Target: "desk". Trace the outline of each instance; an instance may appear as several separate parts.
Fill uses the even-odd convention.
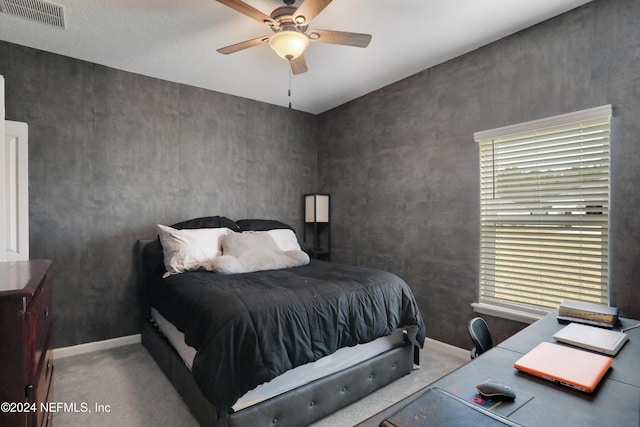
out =
[[[551,336],[566,325],[557,323],[555,311],[531,325],[472,361],[430,385],[450,391],[464,398],[474,393],[475,385],[491,378],[511,385],[519,396],[533,396],[533,398],[518,408],[507,418],[525,426],[619,426],[640,427],[640,328],[628,331],[629,340],[613,359],[612,366],[592,395],[585,393],[519,372],[513,367],[513,363],[541,342],[545,341],[557,343]],[[359,424],[360,427],[377,427],[380,422],[418,397],[421,391],[403,400]],[[624,318],[620,320],[625,328],[639,323],[639,321]]]

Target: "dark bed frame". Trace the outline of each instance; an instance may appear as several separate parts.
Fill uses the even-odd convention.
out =
[[[159,330],[151,319],[149,306],[145,298],[147,281],[142,255],[144,246],[153,240],[138,240],[136,251],[140,302],[142,309],[142,343],[178,392],[201,426],[230,427],[279,426],[306,426],[329,415],[368,395],[378,389],[409,373],[418,362],[418,352],[413,343],[416,331],[409,329],[405,334],[405,342],[401,345],[369,359],[359,364],[315,381],[224,417],[217,420],[215,407],[203,396],[190,371],[173,347]]]

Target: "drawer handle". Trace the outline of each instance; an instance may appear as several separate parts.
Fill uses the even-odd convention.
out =
[[[49,309],[47,309],[49,308],[45,309],[44,313],[44,317],[47,318],[49,315]]]
[[[25,387],[25,398],[29,401],[31,401],[33,398],[33,394],[34,386],[31,384],[30,384]]]

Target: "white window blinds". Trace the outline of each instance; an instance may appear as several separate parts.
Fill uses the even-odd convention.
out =
[[[569,299],[608,304],[609,138],[611,105],[583,111],[475,134],[480,153],[480,302],[538,313],[543,313],[556,308],[563,299]]]

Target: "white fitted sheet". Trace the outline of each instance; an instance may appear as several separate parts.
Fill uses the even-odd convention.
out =
[[[295,368],[286,372],[267,383],[261,384],[241,397],[232,407],[233,411],[238,411],[318,379],[350,367],[393,348],[401,344],[404,340],[402,329],[398,329],[392,334],[365,344],[340,349],[334,353],[316,361]],[[184,334],[160,314],[156,309],[151,308],[152,318],[176,350],[189,369],[191,369],[196,350],[184,343]]]

